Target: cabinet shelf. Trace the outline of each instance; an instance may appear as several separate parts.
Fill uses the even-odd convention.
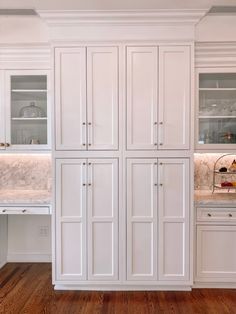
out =
[[[220,88],[214,87],[216,88],[199,88],[199,91],[236,91],[236,88]]]
[[[47,117],[30,118],[26,118],[22,117],[23,118],[19,117],[13,117],[12,120],[15,121],[46,121],[47,119]]]
[[[216,189],[227,190],[236,190],[236,186],[227,186],[223,187],[220,185],[216,185],[218,184],[214,185],[215,190]]]
[[[18,93],[25,92],[30,92],[35,93],[39,92],[41,93],[45,93],[48,91],[44,89],[12,89],[11,92],[16,92],[16,93],[20,92]]]
[[[234,118],[235,120],[236,116],[199,116],[199,119],[229,119]]]
[[[228,175],[226,174],[232,175],[236,175],[236,172],[229,171],[225,172],[221,172],[217,170],[215,170],[214,173],[217,174],[226,175],[224,174]]]

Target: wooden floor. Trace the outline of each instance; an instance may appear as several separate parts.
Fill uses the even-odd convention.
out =
[[[183,314],[200,313],[213,314],[236,313],[236,290],[195,289],[191,292],[104,292],[54,291],[51,282],[51,264],[28,264],[12,263],[4,266],[0,271],[0,313],[8,314],[29,313],[35,314],[40,313],[71,314],[76,313],[80,314],[85,313],[99,313],[103,314],[110,313],[128,314],[157,313],[179,313]]]

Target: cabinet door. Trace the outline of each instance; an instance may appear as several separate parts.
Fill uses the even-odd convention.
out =
[[[158,65],[158,52],[157,47],[128,47],[127,50],[127,122],[127,149],[137,149],[152,150],[157,148],[157,103],[158,71],[157,73]]]
[[[189,209],[190,205],[189,196],[189,160],[185,159],[173,159],[159,159],[158,161],[159,203],[159,243],[158,247],[159,257],[159,280],[175,280],[180,281],[189,280]]]
[[[114,159],[100,159],[90,160],[89,158],[88,163],[88,280],[118,280],[118,160]]]
[[[118,149],[118,118],[119,120],[118,111],[118,47],[89,47],[87,50],[87,102],[88,124],[88,149],[95,150],[101,150]]]
[[[127,162],[127,280],[157,280],[157,235],[156,231],[157,225],[157,159],[128,159]]]
[[[56,127],[56,150],[77,150],[86,149],[86,48],[55,48],[55,105]]]
[[[236,226],[225,226],[206,225],[202,226],[197,226],[197,281],[226,282],[235,282],[236,278],[236,252],[235,248],[236,238]]]
[[[190,111],[191,105],[190,92],[191,70],[190,47],[186,46],[168,46],[159,48],[159,125],[159,142],[158,149],[189,149],[190,133]]]
[[[56,162],[56,241],[56,263],[55,267],[56,271],[56,280],[86,280],[86,188],[85,184],[86,180],[86,160],[82,159],[58,159]]]

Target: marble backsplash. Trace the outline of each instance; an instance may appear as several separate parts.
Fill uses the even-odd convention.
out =
[[[51,166],[51,156],[48,154],[13,154],[4,154],[0,156],[0,190],[46,190],[51,191],[52,179]]]
[[[194,184],[195,190],[210,190],[212,189],[213,181],[213,174],[214,164],[217,159],[224,154],[212,153],[207,154],[202,154],[198,153],[200,154],[194,154]],[[222,167],[230,168],[229,167],[235,158],[236,161],[236,154],[234,155],[230,155],[226,156],[217,163],[217,170]],[[236,181],[236,174],[230,175],[221,174],[216,176],[216,183],[219,183],[223,181]]]

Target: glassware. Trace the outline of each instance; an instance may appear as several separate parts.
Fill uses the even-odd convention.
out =
[[[19,116],[25,118],[33,118],[44,117],[46,116],[43,110],[39,107],[35,105],[35,102],[30,102],[30,105],[28,106],[22,107],[19,113]]]

